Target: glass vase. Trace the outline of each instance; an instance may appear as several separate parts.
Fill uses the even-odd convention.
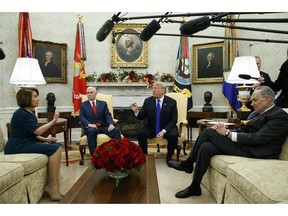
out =
[[[121,179],[128,177],[129,173],[127,170],[123,169],[120,170],[115,172],[108,172],[108,174],[110,177],[115,179],[116,183],[116,187],[118,187],[119,183],[120,183]]]

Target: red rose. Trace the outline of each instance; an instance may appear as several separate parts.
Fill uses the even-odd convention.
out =
[[[115,159],[115,165],[118,169],[119,167],[119,171],[121,167],[122,168],[125,162],[124,158],[119,155],[119,157],[118,155]]]
[[[92,156],[91,162],[97,170],[98,169],[104,168],[108,171],[113,172],[120,170],[122,168],[128,170],[135,168],[139,171],[140,166],[145,163],[145,157],[140,146],[130,141],[126,138],[118,140],[113,139],[99,146],[94,152]]]

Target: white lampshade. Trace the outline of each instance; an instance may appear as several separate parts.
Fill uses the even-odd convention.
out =
[[[259,82],[255,79],[248,79],[250,80],[239,78],[239,74],[242,74],[249,75],[256,78],[260,77],[260,75],[259,71],[257,67],[255,56],[242,56],[240,57],[236,57],[233,64],[231,71],[229,74],[227,79],[226,82],[234,84],[252,84],[257,83]]]
[[[46,82],[44,78],[37,59],[31,58],[18,58],[14,67],[12,74],[10,78],[10,83],[13,84],[21,84],[24,86],[33,86],[41,84],[46,84]]]

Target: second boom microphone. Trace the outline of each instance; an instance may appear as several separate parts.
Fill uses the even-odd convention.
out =
[[[200,17],[200,18],[188,21],[181,25],[180,30],[182,35],[190,35],[196,33],[205,29],[209,27],[210,25],[210,18],[207,16],[203,16],[205,17]]]
[[[154,18],[143,30],[140,35],[141,40],[146,41],[148,41],[161,27],[159,23],[160,22],[157,22]]]
[[[112,20],[107,20],[99,30],[96,35],[96,39],[100,42],[105,40],[108,35],[109,35],[112,30],[114,26],[114,24]]]

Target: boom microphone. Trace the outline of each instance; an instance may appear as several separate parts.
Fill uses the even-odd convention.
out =
[[[258,77],[251,77],[250,75],[246,74],[239,74],[238,77],[244,79],[248,79],[246,80],[253,79],[258,80],[259,78],[260,77],[256,78]]]
[[[205,29],[209,27],[210,25],[210,18],[208,16],[204,16],[197,19],[191,20],[181,25],[180,29],[181,35],[190,35],[196,33]]]
[[[100,42],[106,39],[106,38],[110,33],[112,30],[114,26],[114,22],[116,23],[120,21],[119,15],[122,13],[120,12],[116,15],[114,14],[111,19],[112,20],[107,20],[102,26],[99,30],[96,35],[96,39]]]
[[[140,37],[142,41],[148,41],[161,27],[159,23],[160,22],[157,22],[154,18],[143,30],[140,34]]]
[[[163,19],[167,19],[167,17],[166,16],[170,13],[168,12],[167,12],[157,21],[154,19],[143,29],[140,35],[140,37],[142,40],[143,41],[148,41],[161,27],[159,23],[163,21]]]
[[[112,30],[114,26],[114,22],[113,24],[112,20],[107,20],[99,30],[96,35],[96,39],[100,42],[106,39],[106,38]]]

